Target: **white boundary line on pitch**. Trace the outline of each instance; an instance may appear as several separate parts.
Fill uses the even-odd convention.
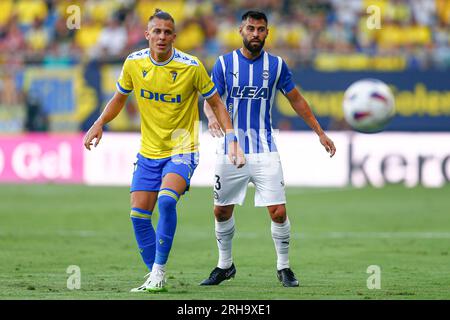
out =
[[[450,232],[319,232],[315,233],[310,232],[306,233],[292,233],[290,238],[299,239],[450,239]],[[253,239],[260,238],[260,234],[252,232],[240,232],[236,229],[236,238],[242,238]]]
[[[288,195],[305,194],[318,194],[325,193],[342,192],[359,190],[358,188],[352,187],[332,187],[328,188],[318,187],[310,187],[306,188],[296,187],[291,187],[287,186],[286,189],[286,194]]]
[[[294,233],[290,236],[294,238],[299,238],[336,239],[450,239],[450,232],[320,232],[316,233]]]
[[[351,231],[347,232],[335,231],[333,232],[322,232],[292,233],[290,238],[299,239],[450,239],[450,232],[434,232],[430,231],[426,232],[356,232]],[[111,232],[84,230],[59,230],[54,232],[48,231],[42,232],[38,231],[21,234],[14,234],[2,232],[0,230],[0,236],[7,236],[9,235],[17,237],[24,236],[48,236],[53,235],[71,237],[89,238],[94,237],[99,237],[107,235],[113,235]],[[194,233],[190,232],[181,234],[186,238],[197,239],[214,238],[213,233],[202,231],[197,231]],[[254,239],[262,238],[262,232],[240,232],[236,230],[235,238]],[[267,237],[270,237],[270,231],[267,231]],[[118,236],[117,232],[113,236]]]

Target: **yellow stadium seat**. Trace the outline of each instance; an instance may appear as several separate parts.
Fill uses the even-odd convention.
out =
[[[85,24],[76,32],[75,37],[75,42],[78,46],[84,50],[86,50],[94,46],[97,42],[97,41],[102,29],[101,25],[95,24]]]
[[[387,2],[387,4],[384,10],[383,14],[383,18],[398,22],[407,21],[411,18],[411,14],[412,14],[410,6],[409,6],[405,3],[397,3]]]
[[[41,29],[36,29],[38,30],[30,30],[27,35],[26,41],[29,48],[36,51],[40,51],[45,50],[49,42],[49,38],[47,32]]]
[[[195,23],[190,23],[186,26],[178,29],[177,33],[177,37],[175,43],[175,47],[183,51],[189,51],[202,46],[205,40],[205,36],[203,30],[199,24]]]
[[[382,48],[389,48],[394,47],[400,45],[404,43],[404,32],[401,28],[396,25],[387,25],[385,26],[384,26],[376,32],[376,40],[378,45]]]
[[[13,9],[13,1],[11,0],[4,0],[0,2],[0,26],[6,24],[12,15]]]
[[[362,36],[368,43],[374,41],[376,34],[378,30],[376,29],[369,29],[367,25],[367,19],[364,15],[364,17],[360,18],[358,26],[358,30],[361,34]]]
[[[370,6],[374,5],[380,8],[382,18],[383,17],[385,17],[387,13],[388,1],[386,0],[364,0],[362,8],[367,8]]]
[[[273,48],[277,46],[277,42],[279,42],[278,36],[279,32],[278,31],[278,27],[274,25],[270,25],[272,26],[269,26],[269,34],[265,42],[265,46],[268,48]],[[241,40],[241,45],[242,43],[242,39],[240,36]],[[236,33],[238,34],[237,30]]]
[[[115,13],[115,11],[119,9],[120,3],[116,1],[108,1],[104,0],[100,1],[88,1],[86,5],[86,11],[95,22],[102,23],[106,23],[111,16]]]
[[[436,11],[438,16],[440,20],[441,21],[445,23],[450,24],[450,1],[448,0],[436,0]]]
[[[234,49],[241,46],[242,44],[242,38],[239,33],[237,27],[231,26],[220,26],[218,32],[217,37],[221,43],[225,45],[226,47]]]
[[[407,39],[409,43],[419,44],[423,45],[428,44],[432,41],[432,37],[430,29],[428,27],[424,26],[417,25],[417,26],[410,27],[409,30]]]
[[[293,48],[297,48],[300,47],[300,44],[305,35],[305,31],[302,25],[292,25],[287,28],[285,36],[285,41],[289,46]]]
[[[410,26],[402,27],[394,25],[386,26],[379,30],[377,34],[377,41],[378,45],[382,48],[388,48],[397,46],[415,44],[424,45],[430,43],[432,40],[431,32],[428,27],[424,26]]]
[[[318,70],[326,71],[345,70],[364,70],[368,66],[370,59],[366,55],[360,54],[345,55],[335,54],[322,53],[318,54],[314,62],[315,66]]]
[[[44,20],[48,15],[46,3],[42,0],[18,0],[14,6],[14,11],[17,15],[19,23],[25,25],[31,25],[35,20],[37,18]]]
[[[140,18],[142,23],[146,24],[150,16],[154,14],[155,9],[158,8],[169,13],[174,19],[176,25],[184,21],[185,15],[185,5],[184,1],[180,0],[160,1],[144,0],[140,0],[137,4],[136,8],[138,15]]]

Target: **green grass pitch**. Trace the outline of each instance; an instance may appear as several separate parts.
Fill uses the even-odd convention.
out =
[[[233,245],[234,259],[237,269],[236,278],[213,287],[202,287],[197,285],[216,266],[217,256],[212,209],[212,189],[193,187],[178,205],[178,225],[173,248],[168,263],[169,293],[153,294],[133,294],[128,291],[143,282],[146,271],[138,253],[129,216],[129,196],[127,187],[98,187],[42,185],[0,185],[0,299],[262,299],[450,299],[450,276],[450,185],[440,189],[408,188],[401,186],[356,189],[350,188],[287,188],[287,207],[292,227],[290,262],[301,283],[300,288],[283,288],[275,277],[276,256],[270,233],[270,220],[265,208],[253,208],[253,189],[249,189],[245,205],[236,209],[236,232]],[[68,290],[66,268],[71,265],[78,265],[81,271],[81,289]],[[381,268],[381,289],[367,289],[367,267],[374,264]],[[155,212],[154,224],[159,215]]]

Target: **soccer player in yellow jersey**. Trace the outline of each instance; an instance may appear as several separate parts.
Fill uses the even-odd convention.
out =
[[[173,44],[176,37],[174,20],[169,13],[157,9],[149,20],[145,36],[149,43],[149,48],[132,53],[127,57],[117,84],[117,91],[100,116],[86,134],[84,141],[85,146],[89,151],[92,145],[97,146],[102,136],[102,127],[115,118],[123,107],[129,94],[134,91],[141,117],[141,147],[131,185],[131,218],[138,246],[143,260],[150,272],[147,279],[142,286],[132,289],[131,292],[166,291],[166,272],[165,267],[173,241],[177,220],[176,204],[180,197],[189,188],[190,180],[198,162],[198,93],[199,91],[212,107],[227,137],[229,160],[240,169],[245,163],[245,157],[237,141],[229,115],[203,65],[197,58],[173,48]],[[155,232],[151,222],[151,215],[157,201],[160,215],[157,227]]]

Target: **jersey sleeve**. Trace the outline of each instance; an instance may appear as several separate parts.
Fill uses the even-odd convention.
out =
[[[117,82],[116,85],[118,92],[124,95],[128,95],[132,92],[133,88],[133,84],[132,79],[130,73],[130,60],[125,60],[121,73]]]
[[[217,91],[215,84],[213,82],[207,73],[206,69],[200,61],[196,61],[198,62],[198,67],[196,67],[196,74],[195,79],[194,86],[202,95],[205,99],[207,99],[214,95]]]
[[[282,61],[282,66],[279,79],[278,81],[277,88],[279,90],[285,95],[295,88],[295,84],[292,80],[292,73],[283,59]]]
[[[212,71],[211,78],[215,85],[217,89],[220,96],[224,95],[225,89],[225,83],[224,74],[222,66],[222,64],[219,57],[216,62],[214,66]]]

